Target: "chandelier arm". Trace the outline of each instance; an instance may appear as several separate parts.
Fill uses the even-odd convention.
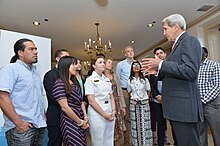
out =
[[[88,44],[86,41],[85,44],[85,49],[84,51],[90,56],[100,54],[106,54],[107,52],[111,53],[112,52],[111,48],[111,44],[109,40],[108,44],[108,48],[107,50],[107,45],[104,45],[104,47],[102,46],[101,39],[99,32],[98,27],[100,24],[101,23],[95,23],[97,32],[96,31],[97,35],[96,41],[94,41],[93,45],[92,42],[93,42],[90,38]]]

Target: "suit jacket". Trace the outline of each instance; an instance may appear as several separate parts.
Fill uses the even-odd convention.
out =
[[[158,77],[157,77],[154,75],[150,75],[149,78],[149,83],[150,81],[152,95],[153,101],[154,103],[154,100],[158,100],[156,98],[157,95],[161,95],[161,94],[158,90],[157,85],[158,81]]]
[[[46,113],[47,121],[47,125],[50,126],[56,126],[60,125],[60,114],[61,108],[59,104],[53,97],[52,90],[53,90],[53,86],[57,78],[57,68],[53,68],[52,70],[48,71],[45,75],[43,80],[44,88],[46,92],[46,94],[48,101],[48,108]]]
[[[162,78],[163,83],[162,88],[163,103],[163,107],[164,117],[171,120],[175,121],[184,122],[198,122],[203,120],[202,106],[197,81],[199,70],[201,59],[201,47],[199,41],[194,37],[190,36],[185,32],[180,36],[175,45],[168,59],[163,62],[161,68],[159,72],[159,77]]]

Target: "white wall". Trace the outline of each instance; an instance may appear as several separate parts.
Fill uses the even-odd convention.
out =
[[[187,28],[187,33],[191,35],[197,37],[201,44],[201,46],[206,46],[209,51],[209,59],[215,60],[219,62],[220,62],[220,55],[219,57],[220,51],[220,32],[217,28],[213,29],[210,29],[210,27],[212,28],[214,23],[215,25],[216,23],[216,27],[219,27],[220,25],[220,11],[219,11],[214,14],[201,21],[197,24],[188,29]],[[134,58],[138,60],[145,57],[150,57],[153,55],[153,51],[151,49],[150,51],[137,58]],[[159,45],[162,46],[166,46],[166,44],[167,42],[164,43]],[[169,52],[166,53],[169,54]]]
[[[187,31],[189,34],[194,36],[198,38],[201,44],[201,46],[205,46],[208,50],[209,52],[209,56],[208,58],[212,60],[216,60],[216,61],[220,62],[220,55],[219,57],[220,49],[220,33],[218,30],[218,29],[220,22],[220,11],[219,11],[213,15],[202,21],[196,25],[187,30]]]
[[[14,32],[5,30],[0,30],[0,60],[0,68],[9,63],[12,56],[14,56],[14,49],[13,47],[15,42],[20,39],[23,38],[27,38],[33,40],[33,41],[38,49],[38,58],[37,69],[43,81],[43,77],[46,72],[51,69],[51,39],[49,38],[41,37],[27,34]],[[3,124],[3,122],[2,113],[0,109],[0,126],[4,125]],[[46,97],[44,92],[45,104],[45,109],[47,106],[47,102]]]
[[[208,44],[207,48],[209,48],[209,58],[216,61],[220,62],[220,55],[219,57],[220,51],[220,30],[219,32],[218,28],[213,28],[215,29],[209,29],[207,34],[208,36]]]

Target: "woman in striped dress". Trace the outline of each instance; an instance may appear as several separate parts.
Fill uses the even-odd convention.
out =
[[[58,74],[59,78],[56,81],[53,88],[53,95],[55,99],[59,104],[61,107],[61,125],[60,125],[63,138],[63,142],[64,146],[87,146],[86,140],[85,129],[89,128],[88,121],[83,118],[88,116],[84,115],[83,109],[84,111],[85,109],[83,105],[82,107],[82,101],[83,99],[81,95],[81,92],[79,84],[75,76],[77,67],[77,60],[73,57],[69,56],[65,56],[60,59],[58,66]]]
[[[149,97],[150,85],[148,79],[144,77],[141,71],[141,65],[138,61],[134,61],[131,66],[131,72],[130,77],[128,83],[128,87],[127,89],[130,94],[130,108],[131,136],[132,145],[135,146],[152,146],[153,142],[152,138],[151,123],[150,116]]]

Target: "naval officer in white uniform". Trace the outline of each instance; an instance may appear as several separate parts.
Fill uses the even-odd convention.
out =
[[[92,75],[87,78],[85,84],[85,93],[88,97],[89,104],[88,111],[88,115],[90,126],[90,130],[91,140],[92,146],[114,146],[114,130],[115,120],[114,118],[116,110],[115,109],[115,103],[114,98],[112,92],[112,85],[108,77],[104,76],[103,72],[105,69],[105,65],[104,58],[99,56],[97,57],[92,59],[91,63],[92,71],[93,69]]]

